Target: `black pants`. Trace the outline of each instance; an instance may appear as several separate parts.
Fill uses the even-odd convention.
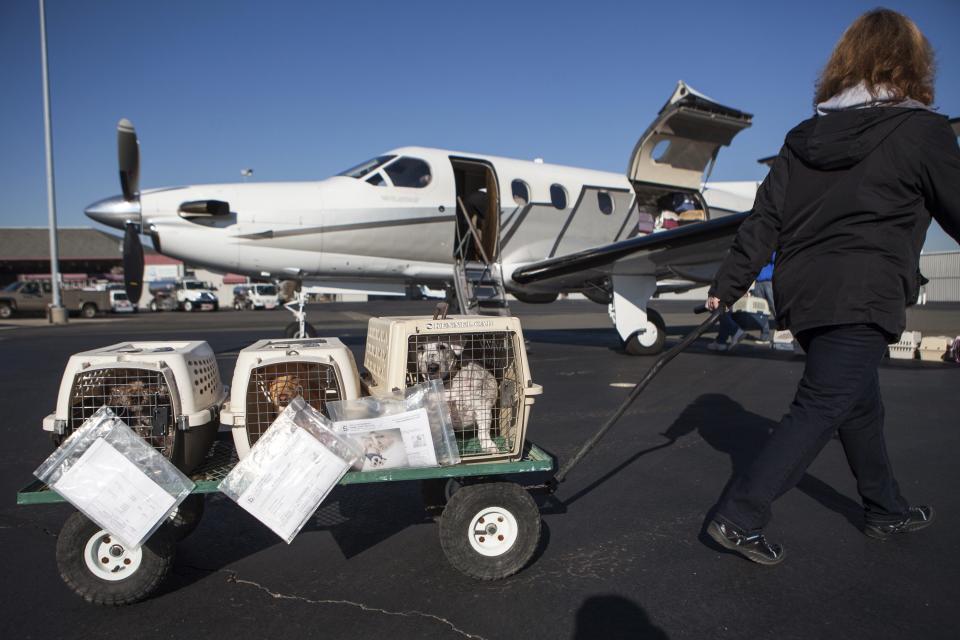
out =
[[[769,522],[772,502],[799,482],[808,467],[837,430],[864,506],[866,519],[871,522],[897,521],[905,516],[908,505],[901,495],[888,457],[883,432],[884,411],[879,389],[878,366],[887,349],[887,336],[873,325],[843,325],[807,330],[796,336],[807,355],[806,366],[790,411],[782,420],[746,473],[735,480],[718,506],[717,517],[745,533],[757,532]]]

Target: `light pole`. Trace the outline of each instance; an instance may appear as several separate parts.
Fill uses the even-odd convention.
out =
[[[56,218],[51,117],[46,39],[45,6],[44,0],[39,0],[42,80],[43,88],[47,190],[51,273],[52,303],[50,311],[50,321],[55,324],[66,324],[68,317],[62,303]]]

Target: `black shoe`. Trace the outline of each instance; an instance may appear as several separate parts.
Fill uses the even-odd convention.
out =
[[[864,534],[874,539],[884,540],[895,534],[916,531],[927,527],[933,522],[935,515],[933,507],[922,505],[910,507],[905,518],[897,522],[886,524],[876,524],[866,523],[863,530]]]
[[[725,548],[736,552],[754,562],[765,565],[775,565],[782,561],[785,554],[781,545],[768,543],[761,533],[745,535],[735,530],[728,525],[715,520],[708,525],[707,532],[712,539]]]

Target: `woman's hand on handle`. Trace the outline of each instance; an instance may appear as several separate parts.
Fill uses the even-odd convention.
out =
[[[712,312],[720,308],[721,304],[719,298],[715,297],[708,297],[705,303],[705,307]]]

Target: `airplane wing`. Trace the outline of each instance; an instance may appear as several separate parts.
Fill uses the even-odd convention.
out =
[[[654,275],[658,280],[677,279],[699,284],[710,282],[729,248],[731,242],[741,223],[750,212],[744,212],[707,221],[653,233],[525,265],[512,272],[512,280],[521,285],[537,285],[566,290],[580,289],[611,275]]]

